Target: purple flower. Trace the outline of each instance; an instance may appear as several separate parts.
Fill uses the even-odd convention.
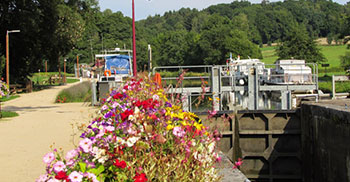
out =
[[[108,112],[104,115],[105,120],[106,119],[109,118],[114,114],[110,111]]]
[[[86,136],[86,132],[85,132],[81,134],[80,138],[85,138]]]
[[[172,104],[168,102],[166,102],[165,105],[167,107],[172,107]]]

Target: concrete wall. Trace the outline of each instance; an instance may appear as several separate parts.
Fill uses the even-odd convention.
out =
[[[345,108],[345,103],[350,104],[350,100],[337,101],[333,101],[314,103],[305,103],[301,106],[302,128],[303,171],[304,181],[307,182],[350,182],[350,108]]]

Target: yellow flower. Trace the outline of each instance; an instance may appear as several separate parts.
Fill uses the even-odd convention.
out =
[[[183,126],[186,126],[190,124],[186,121],[184,120],[183,120],[180,122]]]
[[[202,130],[203,125],[196,122],[195,121],[194,125],[198,130]]]
[[[174,128],[174,125],[169,125],[165,128],[168,130],[170,130]]]
[[[212,98],[210,97],[207,98],[209,99],[207,100],[212,101]]]
[[[170,120],[169,120],[166,122],[168,125],[173,123],[172,122],[171,120]]]
[[[220,101],[220,98],[218,97],[215,98],[217,99],[215,100]]]

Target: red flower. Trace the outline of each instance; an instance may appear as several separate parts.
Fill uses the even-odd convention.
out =
[[[141,174],[136,173],[136,176],[132,179],[134,179],[134,182],[146,182],[149,180],[145,177],[147,176],[143,173]]]
[[[55,177],[56,179],[61,180],[68,180],[68,177],[66,173],[67,172],[61,171],[60,172],[59,171]]]
[[[117,158],[116,161],[112,164],[115,166],[119,168],[125,168],[126,166],[126,162],[124,161],[119,161]]]
[[[158,119],[158,118],[154,113],[153,115],[152,113],[151,118],[154,120]]]
[[[123,97],[123,94],[118,93],[113,96],[114,99],[119,99]]]
[[[132,104],[135,106],[140,107],[141,106],[141,102],[139,100],[134,103]]]
[[[141,102],[142,105],[144,109],[153,108],[152,104],[152,100],[154,99],[148,99],[146,100]]]
[[[121,117],[122,121],[126,121],[124,120],[128,119],[128,117],[134,113],[133,110],[128,110],[124,111],[122,114],[121,112]]]

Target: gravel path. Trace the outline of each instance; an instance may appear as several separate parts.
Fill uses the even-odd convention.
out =
[[[87,104],[79,103],[55,104],[54,101],[56,96],[60,90],[71,86],[74,84],[69,84],[64,86],[57,86],[50,89],[40,91],[26,94],[21,94],[19,98],[2,103],[2,110],[16,111],[19,115],[18,117],[1,119],[0,124],[0,181],[9,182],[33,182],[41,174],[45,173],[45,166],[41,158],[47,153],[51,151],[50,146],[67,151],[74,147],[74,143],[77,144],[79,140],[79,135],[76,126],[82,123],[88,123],[97,109],[87,106]]]

